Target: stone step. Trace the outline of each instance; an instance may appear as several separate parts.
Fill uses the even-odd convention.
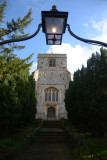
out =
[[[68,137],[66,132],[62,129],[62,122],[59,120],[43,120],[42,123],[42,128],[35,133],[35,136],[34,141],[40,143],[38,142],[43,143],[64,143],[68,141]]]
[[[65,139],[58,140],[54,139],[44,139],[46,140],[42,139],[37,139],[33,142],[40,143],[66,143],[68,141]]]
[[[42,128],[62,128],[62,124],[61,121],[57,120],[44,120],[42,123]]]
[[[42,133],[36,133],[35,136],[41,136],[45,137],[43,136],[47,137],[49,136],[52,137],[66,137],[68,135],[64,134],[54,134]]]
[[[60,129],[57,130],[52,128],[53,129],[49,128],[44,128],[42,129],[37,131],[37,133],[42,133],[40,132],[47,133],[51,133],[49,134],[54,133],[55,135],[55,133],[59,134],[58,133],[60,134],[62,133],[66,133],[66,132]]]
[[[72,141],[72,139],[68,139],[67,137],[44,137],[38,136],[40,137],[35,137],[34,141],[37,142],[41,142],[45,143],[46,142],[51,142],[49,143],[54,142],[56,143],[57,141],[57,143],[64,142],[68,143]]]
[[[55,142],[53,141],[58,142],[64,142],[68,140],[67,137],[68,136],[44,136],[46,135],[42,136],[39,135],[35,137],[34,141],[38,141],[51,142]]]
[[[54,131],[49,132],[48,130],[48,132],[44,131],[46,132],[42,131],[38,131],[40,132],[36,132],[34,141],[40,143],[38,142],[43,143],[48,143],[46,142],[51,143],[65,143],[72,140],[68,139],[68,137],[66,133],[67,132],[62,131],[58,132],[59,131],[56,131],[52,132]]]
[[[51,134],[37,134],[34,136],[44,138],[49,138],[47,139],[52,138],[61,138],[59,139],[67,137],[65,134],[60,134],[62,135],[58,134],[60,135],[54,134],[49,135]]]
[[[60,137],[53,136],[55,137],[51,136],[47,137],[45,136],[41,137],[43,136],[37,136],[34,138],[38,139],[36,138],[47,139],[67,139],[67,138],[63,136],[62,138],[62,136]]]
[[[40,134],[42,135],[36,135],[36,137],[47,138],[66,138],[68,136],[64,135],[44,135]]]
[[[61,140],[66,139],[67,141],[67,137],[45,137],[37,136],[39,137],[35,137],[35,139],[39,139],[50,140],[55,140],[56,139],[57,140]]]
[[[44,126],[43,124],[43,128],[62,128],[62,126],[55,125],[51,126],[53,125],[48,125]]]

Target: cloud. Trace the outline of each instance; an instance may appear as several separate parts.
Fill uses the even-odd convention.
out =
[[[101,33],[107,32],[107,19],[101,20],[103,21],[96,22],[92,16],[91,21],[92,27],[98,30],[99,31],[103,32]]]
[[[75,73],[73,72],[81,68],[83,63],[84,66],[86,66],[87,60],[90,56],[91,58],[92,51],[94,51],[94,48],[90,49],[88,49],[88,48],[84,46],[85,47],[80,46],[79,44],[74,47],[73,48],[70,44],[66,44],[62,43],[61,47],[60,45],[52,46],[49,48],[48,53],[52,53],[49,51],[53,50],[53,53],[58,54],[56,53],[61,54],[67,54],[67,66],[68,70],[72,73]]]
[[[37,69],[37,63],[35,63],[33,62],[32,66],[30,68],[30,74]]]
[[[88,24],[86,23],[82,24],[86,27],[88,27]]]
[[[88,46],[90,47],[83,45],[85,46],[80,46],[82,45],[78,44],[74,47],[70,44],[64,44],[64,42],[61,46],[59,45],[60,46],[55,45],[57,46],[52,46],[49,48],[48,53],[52,53],[50,52],[62,54],[64,53],[67,54],[67,66],[68,70],[72,73],[75,73],[73,72],[79,69],[81,69],[83,63],[84,66],[88,65],[87,64],[87,60],[88,60],[90,56],[91,58],[92,53],[99,52],[100,52],[100,50],[101,46],[94,45]],[[107,43],[107,19],[105,19],[99,22],[96,22],[92,17],[91,19],[91,23],[93,28],[96,29],[97,29],[99,35],[97,35],[91,39],[101,41]],[[84,23],[84,26],[86,26],[88,25]]]
[[[93,39],[102,41],[106,43],[107,43],[107,19],[105,19],[99,22],[96,22],[92,17],[91,20],[92,27],[98,31],[99,31],[99,36],[94,37]]]

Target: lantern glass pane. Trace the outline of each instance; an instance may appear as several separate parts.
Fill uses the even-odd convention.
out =
[[[61,43],[61,41],[60,40],[56,40],[55,43],[55,45],[60,45]]]
[[[53,39],[54,37],[54,35],[47,35],[47,39]]]
[[[59,34],[63,34],[64,28],[63,24],[64,26],[64,20],[66,19],[62,18],[56,18],[50,17],[46,17],[45,19],[46,29],[46,33],[50,33]]]
[[[52,45],[53,43],[53,41],[52,40],[48,40],[48,44]]]
[[[57,39],[61,39],[61,35],[55,35],[56,40]]]

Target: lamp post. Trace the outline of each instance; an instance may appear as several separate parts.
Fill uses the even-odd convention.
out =
[[[41,26],[42,27],[42,31],[45,33],[46,37],[46,43],[49,45],[61,45],[62,41],[62,37],[63,33],[65,33],[66,28],[68,28],[69,33],[75,38],[83,42],[90,44],[97,45],[105,47],[107,47],[107,43],[101,42],[102,41],[91,40],[85,39],[80,37],[76,35],[71,31],[70,26],[71,25],[67,24],[68,12],[61,12],[57,10],[55,4],[52,8],[52,10],[48,11],[43,11],[41,12],[42,16],[42,23],[38,25],[38,27],[35,33],[30,36],[22,38],[13,39],[5,40],[1,42],[0,41],[0,45],[4,45],[5,44],[14,42],[23,41],[30,39],[37,35],[40,30]]]

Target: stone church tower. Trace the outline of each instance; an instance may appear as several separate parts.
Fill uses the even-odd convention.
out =
[[[36,119],[40,118],[43,119],[58,119],[63,118],[67,119],[67,112],[65,108],[64,97],[65,99],[65,92],[68,87],[69,83],[69,82],[71,79],[71,74],[67,69],[67,59],[66,54],[38,54],[38,61],[37,70],[33,73],[36,81],[37,95],[37,108]]]

